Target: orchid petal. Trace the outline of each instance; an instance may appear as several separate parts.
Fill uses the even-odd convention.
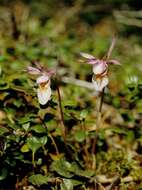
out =
[[[108,77],[106,76],[99,78],[95,77],[95,79],[92,78],[92,82],[94,86],[95,90],[101,92],[103,89],[104,88],[108,85],[109,81]]]
[[[30,74],[35,75],[39,75],[40,74],[40,70],[34,67],[30,66],[27,67],[27,72]]]
[[[98,63],[100,61],[98,59],[94,60],[95,59],[90,59],[86,62],[89,64],[93,65]]]
[[[85,58],[87,59],[91,59],[96,60],[96,58],[94,56],[87,53],[81,52],[80,55]]]
[[[39,86],[39,88],[37,90],[37,94],[38,100],[41,105],[44,105],[50,100],[51,96],[51,89],[49,84],[48,83],[44,86]]]
[[[108,60],[107,63],[117,65],[121,65],[119,61],[115,60]]]
[[[50,77],[54,76],[55,74],[56,76],[56,70],[55,69],[51,69],[47,71],[47,75]]]
[[[116,38],[114,37],[112,40],[112,41],[108,50],[106,58],[109,59],[109,58],[111,54],[113,49],[116,42]]]

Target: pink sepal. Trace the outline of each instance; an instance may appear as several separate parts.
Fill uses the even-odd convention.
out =
[[[30,74],[35,75],[39,75],[41,73],[40,70],[34,67],[30,66],[27,67],[27,72]]]
[[[107,64],[108,62],[108,64],[121,65],[119,61],[115,60],[108,60]]]

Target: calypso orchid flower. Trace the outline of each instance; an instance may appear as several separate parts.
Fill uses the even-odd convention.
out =
[[[27,68],[27,72],[32,75],[36,75],[37,77],[36,82],[38,86],[37,90],[37,94],[38,100],[41,105],[45,105],[51,98],[51,88],[50,86],[51,82],[50,78],[55,74],[55,70],[49,70],[46,68],[40,65],[39,63],[35,62],[34,63],[35,67],[31,66],[28,66]]]
[[[114,46],[115,40],[114,38],[113,40],[107,54],[108,55],[101,59],[98,59],[92,55],[91,55],[87,53],[80,53],[80,54],[84,59],[85,57],[85,62],[88,64],[92,65],[93,74],[92,81],[92,82],[94,86],[95,90],[100,92],[107,86],[109,82],[108,75],[108,67],[110,64],[119,65],[121,64],[116,60],[112,59],[109,59],[111,53]]]

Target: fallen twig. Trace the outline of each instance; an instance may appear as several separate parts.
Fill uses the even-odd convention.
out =
[[[107,190],[112,190],[113,188],[114,187],[120,183],[120,176],[118,176],[120,175],[116,176],[112,182],[107,188]]]
[[[73,78],[69,77],[62,77],[61,80],[62,82],[76,85],[82,87],[90,89],[90,90],[94,90],[94,87],[92,83],[90,82],[85,81]]]

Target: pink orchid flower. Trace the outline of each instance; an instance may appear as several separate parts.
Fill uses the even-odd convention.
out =
[[[38,76],[36,80],[36,82],[38,86],[37,90],[37,94],[38,100],[41,105],[45,105],[51,98],[51,94],[52,94],[50,85],[51,83],[51,79],[50,81],[51,75],[52,77],[55,73],[55,70],[46,70],[48,69],[43,67],[38,63],[37,62],[33,64],[35,64],[35,67],[29,66],[27,68],[27,72],[32,75],[36,75]]]
[[[119,65],[121,64],[116,60],[111,59],[113,60],[108,60],[98,59],[95,57],[87,53],[80,53],[81,56],[87,60],[86,62],[87,64],[91,64],[93,67],[93,72],[95,75],[99,75],[104,73],[107,72],[108,68],[109,63],[110,64]]]
[[[108,74],[108,66],[111,64],[116,65],[120,65],[120,64],[117,60],[111,59],[109,59],[111,53],[114,46],[115,40],[114,38],[109,49],[106,57],[104,58],[106,59],[98,59],[92,55],[91,55],[87,53],[83,53],[83,52],[79,54],[84,58],[85,58],[87,64],[88,64],[92,65],[93,73],[94,75],[92,79],[93,84],[96,91],[101,91],[108,85],[109,81],[107,74]]]

